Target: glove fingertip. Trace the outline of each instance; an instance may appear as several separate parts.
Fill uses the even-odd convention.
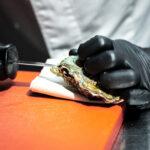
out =
[[[77,55],[77,49],[71,49],[69,52],[69,56],[76,55]]]

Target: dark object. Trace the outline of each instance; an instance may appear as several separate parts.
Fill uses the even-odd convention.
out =
[[[11,44],[6,45],[0,44],[0,80],[4,80],[8,78],[13,79],[17,76],[16,75],[18,68],[17,62],[18,60],[18,55],[17,50],[15,46]]]
[[[101,36],[95,36],[95,37],[84,43],[79,46],[78,50],[79,60],[81,60],[84,66],[84,70],[89,74],[93,76],[99,76],[99,80],[103,88],[114,91],[114,92],[119,94],[122,98],[127,99],[127,107],[133,109],[137,109],[141,110],[150,108],[150,53],[143,49],[131,43],[124,40],[116,40],[114,41],[108,38]]]
[[[0,0],[0,42],[5,43],[3,44],[12,43],[17,47],[20,60],[32,61],[36,61],[45,62],[46,59],[50,57],[48,53],[48,49],[47,48],[37,20],[35,15],[30,1],[28,0],[15,0],[11,1],[7,0]],[[30,69],[28,68],[30,67],[26,68],[25,69]],[[24,69],[25,68],[21,67],[22,68]]]
[[[73,55],[77,55],[77,49],[71,49],[69,52],[69,56]]]
[[[130,112],[126,114],[125,113],[124,123],[115,142],[113,147],[112,150],[149,150],[150,132],[149,128],[150,126],[150,121],[149,117],[150,115],[150,111],[145,110],[145,111],[132,113]]]

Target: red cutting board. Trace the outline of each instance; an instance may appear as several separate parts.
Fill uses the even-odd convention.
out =
[[[52,97],[40,95],[32,95],[29,91],[29,85],[31,81],[38,73],[34,72],[27,72],[19,71],[17,77],[10,88],[9,86],[6,90],[0,91],[0,150],[96,150],[111,149],[111,148],[116,137],[123,120],[123,109],[119,106],[115,106],[107,108],[104,107],[84,105],[79,103],[65,100],[57,99]]]

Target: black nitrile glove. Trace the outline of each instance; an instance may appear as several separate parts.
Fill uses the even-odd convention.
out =
[[[16,75],[18,68],[17,62],[18,60],[18,55],[17,50],[15,46],[11,44],[6,45],[0,44],[0,80],[4,80],[8,78],[13,79],[17,76]]]
[[[139,109],[141,110],[150,108],[150,52],[143,49],[139,47],[124,40],[112,40],[108,38],[101,36],[95,36],[86,42],[80,45],[77,51],[78,56],[79,54],[79,59],[83,64],[85,72],[90,75],[94,76],[98,76],[99,82],[102,87],[108,90],[113,91],[119,95],[127,101],[127,107],[133,109]]]

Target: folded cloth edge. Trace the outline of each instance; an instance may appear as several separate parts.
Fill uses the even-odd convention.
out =
[[[32,81],[30,85],[30,89],[31,91],[43,94],[46,94],[47,95],[56,97],[61,98],[73,100],[76,100],[83,101],[88,99],[83,96],[79,94],[77,94],[69,90],[65,87],[64,86],[54,82],[42,77],[38,76],[33,80]]]

